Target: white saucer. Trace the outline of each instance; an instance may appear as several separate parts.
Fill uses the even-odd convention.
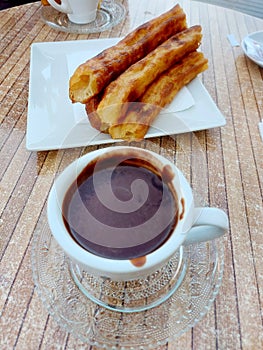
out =
[[[124,6],[117,2],[113,1],[109,2],[102,2],[100,8],[97,12],[97,16],[95,20],[91,23],[85,24],[76,24],[71,22],[68,18],[66,14],[58,11],[51,6],[42,6],[41,13],[43,19],[46,24],[55,29],[65,32],[81,34],[85,34],[102,32],[110,29],[120,23],[124,18],[126,14],[126,10]]]
[[[241,46],[243,50],[247,57],[248,57],[254,62],[263,68],[263,31],[260,31],[249,34],[242,40]]]
[[[110,310],[99,305],[92,301],[83,294],[74,282],[70,271],[70,267],[67,259],[51,234],[47,223],[34,232],[32,250],[32,264],[34,281],[39,295],[50,314],[61,327],[83,342],[105,349],[120,348],[124,350],[129,349],[152,349],[175,339],[199,322],[208,311],[217,296],[223,277],[224,257],[223,238],[214,241],[187,246],[184,253],[187,258],[187,269],[183,280],[179,287],[168,299],[158,306],[145,311],[126,313]],[[92,288],[98,288],[94,277]],[[153,283],[157,282],[153,278]]]

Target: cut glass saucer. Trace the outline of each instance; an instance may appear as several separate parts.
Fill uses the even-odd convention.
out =
[[[159,305],[168,299],[177,289],[181,284],[185,276],[187,268],[187,254],[184,254],[184,250],[182,246],[168,262],[168,263],[158,270],[144,278],[137,279],[126,281],[114,281],[108,278],[95,276],[88,273],[80,269],[79,265],[68,259],[67,263],[69,268],[70,273],[74,281],[79,288],[81,292],[97,304],[111,310],[125,313],[132,312],[136,312],[148,310]]]
[[[126,10],[123,5],[113,0],[104,0],[101,5],[99,10],[97,11],[97,15],[95,21],[87,24],[76,24],[72,22],[68,19],[67,14],[58,11],[51,6],[42,6],[41,11],[42,18],[46,24],[55,29],[65,32],[81,34],[86,34],[102,32],[110,29],[120,23],[124,18],[126,14]]]
[[[70,269],[70,262],[56,242],[51,233],[47,224],[45,224],[35,231],[32,246],[32,265],[34,282],[40,298],[50,314],[60,326],[85,343],[107,349],[118,348],[125,349],[152,349],[173,340],[181,335],[192,327],[203,318],[216,298],[222,281],[224,264],[224,249],[223,238],[208,242],[185,246],[183,252],[187,266],[183,280],[176,290],[165,300],[157,306],[138,312],[121,312],[108,309],[91,300],[80,290],[74,281]],[[178,257],[171,258],[177,261]],[[98,288],[95,283],[93,288]]]

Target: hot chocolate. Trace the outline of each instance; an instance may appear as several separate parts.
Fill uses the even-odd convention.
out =
[[[133,259],[145,256],[159,247],[167,240],[177,223],[178,217],[178,206],[175,193],[171,191],[169,184],[170,179],[166,172],[161,173],[148,161],[126,156],[116,155],[112,157],[105,157],[101,160],[95,159],[85,167],[69,188],[64,198],[62,212],[65,225],[67,229],[76,242],[89,252],[99,256],[111,259]]]

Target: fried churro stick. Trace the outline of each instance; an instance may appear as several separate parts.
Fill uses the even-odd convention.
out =
[[[123,122],[123,123],[114,125],[109,128],[109,133],[113,139],[119,139],[138,140],[143,139],[153,121],[164,107],[171,102],[182,87],[186,85],[200,73],[207,69],[207,59],[199,52],[192,52],[179,63],[175,66],[171,68],[154,81],[147,91],[137,103],[131,103]]]
[[[140,26],[115,45],[101,52],[101,53],[82,64],[76,69],[69,82],[69,95],[72,102],[76,102],[87,103],[90,98],[100,92],[113,80],[131,65],[139,60],[174,34],[183,30],[187,27],[185,14],[180,6],[176,5],[172,9]]]
[[[98,130],[99,131],[101,131],[101,121],[96,111],[98,107],[98,106],[101,99],[100,93],[90,98],[86,104],[85,105],[85,109],[88,116],[89,121],[92,127]]]
[[[201,41],[201,26],[194,26],[175,35],[159,46],[145,57],[130,67],[115,80],[108,85],[98,106],[97,112],[101,121],[101,131],[105,132],[113,125],[121,123],[123,118],[125,118],[127,102],[135,101],[143,95],[150,84],[161,74],[172,66],[184,56],[197,49]]]

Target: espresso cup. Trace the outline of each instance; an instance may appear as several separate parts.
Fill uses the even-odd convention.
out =
[[[145,277],[163,267],[174,255],[181,246],[211,240],[223,235],[228,229],[228,217],[221,209],[205,207],[195,207],[192,190],[182,173],[175,165],[165,158],[151,151],[135,147],[123,146],[116,146],[97,150],[86,154],[73,162],[56,178],[48,197],[47,214],[49,226],[54,237],[67,256],[84,271],[95,276],[110,278],[114,281],[126,281]]]
[[[48,0],[49,4],[57,10],[61,12],[66,13],[70,21],[77,24],[86,24],[94,21],[96,18],[97,11],[99,0],[61,0],[59,5],[55,0]]]

